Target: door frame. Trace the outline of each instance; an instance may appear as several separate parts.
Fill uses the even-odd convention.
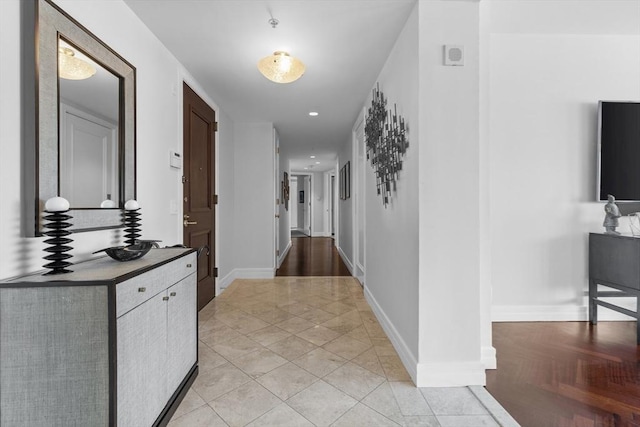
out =
[[[282,192],[282,187],[280,177],[282,174],[284,184],[284,173],[281,174],[280,167],[279,138],[276,129],[272,128],[272,140],[274,156],[274,162],[273,166],[274,174],[274,196],[272,200],[276,201],[274,205],[274,233],[273,238],[274,262],[273,266],[274,272],[280,267],[281,254],[279,253],[280,249],[280,216],[283,215],[281,207],[285,204]]]
[[[308,177],[309,185],[309,195],[305,190],[305,205],[307,200],[309,201],[308,206],[309,233],[309,237],[313,237],[313,214],[314,192],[313,177],[313,173],[305,172],[291,172],[291,176],[303,176]],[[300,181],[298,181],[298,192],[300,189]],[[299,223],[297,228],[301,228]],[[303,226],[302,230],[306,230]],[[296,199],[297,201],[297,195],[295,195]]]
[[[353,128],[352,135],[352,162],[353,168],[351,172],[353,204],[352,226],[353,256],[353,274],[363,286],[364,285],[366,274],[366,203],[365,195],[366,193],[366,156],[364,126],[364,113],[362,112],[359,116]],[[363,230],[363,240],[362,247],[360,247],[359,230],[361,226]],[[359,262],[361,253],[363,260],[363,265]],[[358,135],[362,136],[361,142],[358,139]]]
[[[191,76],[180,70],[178,73],[178,79],[173,89],[174,94],[178,99],[176,112],[178,127],[178,143],[176,152],[184,156],[183,147],[183,138],[184,120],[183,113],[184,103],[182,85],[186,84],[214,110],[218,127],[218,131],[214,133],[213,141],[214,145],[214,165],[215,169],[214,174],[214,194],[220,196],[219,161],[219,145],[220,131],[223,126],[218,105],[210,98],[197,82],[193,80]],[[214,296],[220,295],[220,264],[219,260],[220,254],[220,220],[219,205],[216,205],[214,212],[214,228],[215,232],[214,241],[214,265],[218,267],[218,276],[214,276]],[[178,191],[180,198],[176,203],[177,207],[175,224],[178,241],[184,244],[183,235],[183,213],[184,186],[182,183],[182,176],[185,171],[182,164],[176,179]],[[174,213],[171,206],[171,214],[175,214]],[[172,199],[170,205],[174,204]]]

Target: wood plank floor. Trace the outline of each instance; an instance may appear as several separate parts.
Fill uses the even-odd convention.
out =
[[[524,427],[537,427],[604,426],[609,427],[640,426],[640,346],[636,345],[636,331],[635,322],[601,322],[593,328],[588,322],[537,322],[533,323],[493,323],[493,342],[498,358],[497,370],[487,370],[487,389],[512,416]]]
[[[332,238],[324,237],[292,237],[292,246],[281,266],[277,271],[276,276],[350,276],[351,274],[342,260],[336,249]]]

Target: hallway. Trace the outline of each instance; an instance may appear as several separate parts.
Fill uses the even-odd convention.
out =
[[[292,245],[285,259],[275,275],[280,276],[351,276],[350,272],[342,260],[334,244],[334,239],[327,237],[291,237]]]

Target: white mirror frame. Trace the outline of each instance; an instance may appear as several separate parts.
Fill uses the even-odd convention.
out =
[[[61,36],[72,43],[120,78],[119,136],[120,156],[120,198],[116,209],[71,209],[69,213],[72,217],[70,230],[74,232],[123,227],[122,216],[125,200],[136,199],[136,131],[135,127],[136,95],[136,71],[134,67],[84,27],[48,0],[34,0],[33,8],[25,7],[25,26],[30,15],[35,22],[32,38],[34,51],[27,46],[29,38],[25,40],[25,51],[23,59],[23,70],[30,71],[29,64],[34,68],[35,88],[22,87],[26,99],[33,99],[35,114],[32,132],[26,122],[24,128],[26,165],[25,169],[24,186],[27,193],[26,201],[25,232],[27,236],[42,236],[42,220],[44,205],[48,199],[59,195],[59,128],[58,41]],[[28,81],[29,71],[22,75]],[[33,226],[27,218],[34,218]]]

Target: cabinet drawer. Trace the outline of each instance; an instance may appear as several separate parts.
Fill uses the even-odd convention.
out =
[[[192,253],[173,262],[165,264],[159,267],[118,284],[116,288],[116,317],[120,317],[127,312],[166,289],[170,286],[196,271],[197,265],[196,253]]]

